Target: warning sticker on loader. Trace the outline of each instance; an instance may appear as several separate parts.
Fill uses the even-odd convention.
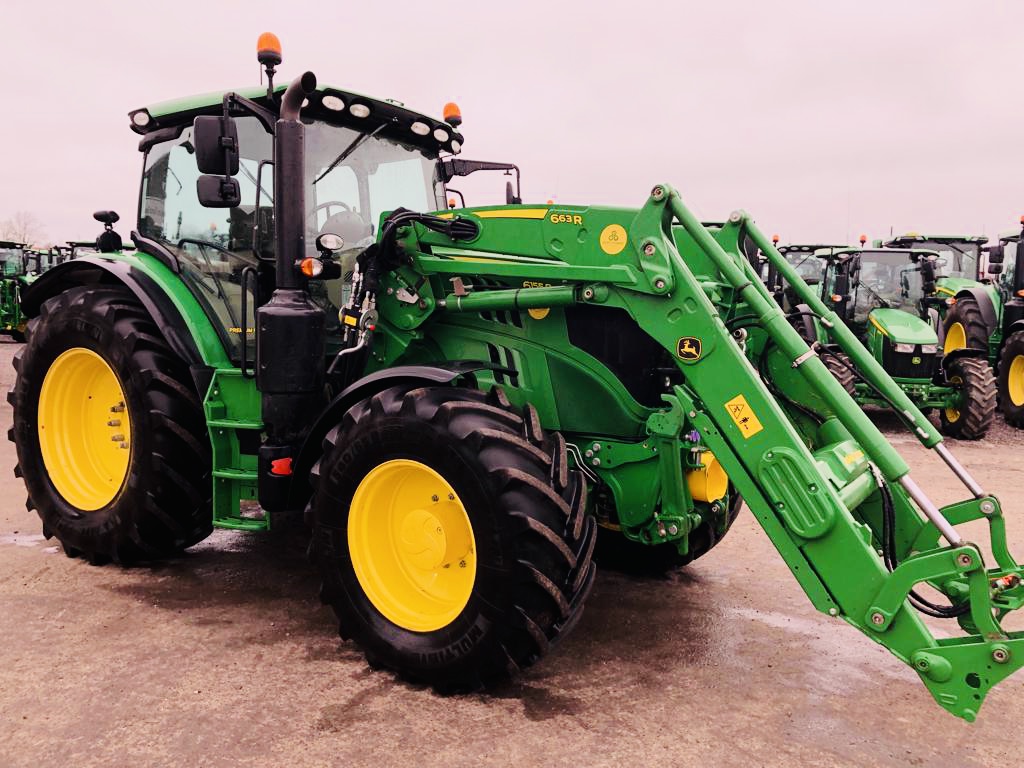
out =
[[[749,405],[744,396],[740,394],[724,404],[730,416],[745,438],[749,438],[763,430],[763,426]]]

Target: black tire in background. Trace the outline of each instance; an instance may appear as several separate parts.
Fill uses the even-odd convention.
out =
[[[843,387],[846,392],[852,397],[856,395],[856,378],[852,361],[846,353],[837,351],[821,355],[822,360],[828,370]]]
[[[127,288],[105,287],[74,287],[44,302],[39,316],[28,321],[26,346],[15,355],[16,382],[8,397],[14,409],[14,425],[8,436],[16,443],[18,463],[14,473],[24,478],[28,493],[27,506],[39,513],[46,538],[56,537],[69,555],[81,555],[96,564],[111,560],[122,563],[169,556],[205,538],[212,530],[211,497],[211,456],[202,407],[186,364],[172,352],[152,318]],[[85,512],[67,501],[52,483],[43,460],[38,431],[40,389],[49,368],[62,353],[79,348],[97,353],[118,378],[125,398],[125,408],[133,426],[127,473],[118,495],[100,509]]]
[[[1006,340],[1001,351],[999,362],[998,389],[999,405],[1007,423],[1016,428],[1024,428],[1024,330],[1011,334]]]
[[[948,353],[954,349],[961,348],[968,348],[988,351],[988,335],[985,322],[977,301],[973,296],[964,296],[957,299],[955,303],[948,309],[943,319],[944,339],[943,353]],[[954,326],[958,326],[963,330],[964,344],[958,343],[950,347],[950,333]]]
[[[950,363],[947,368],[947,377],[952,384],[960,388],[963,394],[963,399],[959,409],[940,409],[940,426],[942,433],[948,436],[965,440],[978,440],[985,437],[994,419],[996,404],[996,383],[986,359],[979,357],[960,357]]]
[[[323,456],[312,472],[315,492],[307,511],[313,529],[311,554],[323,578],[321,597],[337,614],[341,636],[355,641],[373,667],[390,669],[407,680],[429,684],[443,692],[473,690],[498,683],[538,660],[578,619],[595,574],[592,558],[597,523],[586,512],[586,486],[580,473],[568,470],[565,442],[559,433],[544,434],[532,407],[520,414],[497,388],[488,393],[466,388],[394,386],[353,406],[325,440]],[[476,545],[476,579],[464,607],[445,625],[431,631],[413,631],[387,618],[370,599],[356,575],[347,531],[353,498],[362,480],[375,468],[399,458],[427,466],[448,481],[464,507]]]

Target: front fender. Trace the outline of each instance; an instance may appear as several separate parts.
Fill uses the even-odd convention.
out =
[[[985,350],[970,348],[960,348],[945,354],[941,359],[941,365],[944,373],[948,370],[948,366],[958,359],[973,357],[987,359],[987,351]]]
[[[322,444],[328,432],[341,421],[348,409],[365,398],[396,384],[450,385],[458,379],[479,370],[499,370],[511,374],[515,372],[489,362],[475,361],[453,361],[434,365],[412,365],[387,368],[367,375],[347,387],[328,404],[309,431],[293,466],[292,482],[289,494],[289,508],[297,509],[305,505],[312,491],[308,481],[309,474],[322,452]]]

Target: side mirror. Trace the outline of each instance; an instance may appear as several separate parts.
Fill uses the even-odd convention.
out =
[[[990,263],[987,268],[987,273],[991,275],[1000,275],[1003,271],[1003,263]]]
[[[195,118],[193,125],[193,144],[199,173],[231,176],[239,172],[239,154],[237,126],[232,118],[220,116],[200,116]]]
[[[988,248],[988,260],[989,264],[1003,264],[1005,257],[1005,250],[1002,244],[994,245]]]
[[[240,188],[238,180],[228,176],[204,175],[197,178],[197,194],[199,202],[203,207],[216,208],[234,208],[241,204]]]

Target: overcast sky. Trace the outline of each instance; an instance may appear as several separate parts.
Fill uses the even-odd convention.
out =
[[[676,185],[688,205],[705,219],[720,220],[736,207],[750,211],[763,229],[788,241],[842,241],[916,229],[989,234],[1011,229],[1024,211],[1021,152],[1024,141],[1024,3],[932,0],[780,0],[773,2],[509,2],[231,2],[216,0],[151,3],[4,0],[5,99],[0,131],[4,165],[0,183],[0,220],[21,209],[36,213],[52,241],[94,237],[99,229],[90,214],[101,207],[119,211],[125,238],[134,223],[141,159],[125,113],[148,103],[200,92],[259,84],[255,44],[260,31],[275,31],[284,45],[283,79],[311,68],[322,82],[398,101],[435,116],[449,99],[460,103],[464,117],[465,157],[519,163],[526,202],[640,205],[654,182]],[[499,203],[503,185],[471,195],[469,203]]]

